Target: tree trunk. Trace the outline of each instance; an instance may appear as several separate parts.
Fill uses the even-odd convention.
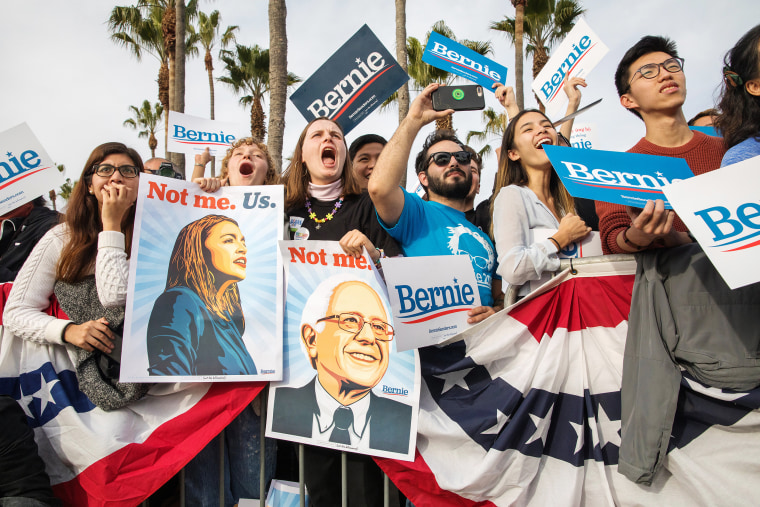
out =
[[[536,76],[540,73],[545,66],[549,59],[547,52],[542,48],[537,48],[533,55],[533,64],[532,68],[533,78],[535,81]],[[538,96],[534,93],[540,111],[543,113],[545,112],[545,105],[539,100]]]
[[[268,150],[275,167],[276,174],[281,174],[282,166],[283,137],[284,135],[288,77],[287,76],[287,46],[286,23],[287,12],[285,0],[269,0],[269,8],[268,12],[269,20],[270,43],[269,50],[270,62],[269,66],[270,102],[269,129]]]
[[[396,57],[402,69],[406,72],[408,71],[408,59],[406,41],[407,37],[406,32],[406,0],[395,0],[396,12]],[[407,116],[410,103],[408,80],[398,91],[399,123]]]
[[[153,131],[151,131],[149,135],[149,147],[151,151],[151,158],[155,158],[155,151],[158,144],[158,142],[155,136]]]
[[[524,38],[523,34],[524,14],[525,6],[528,0],[512,0],[516,10],[515,21],[515,89],[516,103],[520,111],[524,109],[523,66],[524,59],[523,54],[523,48]]]
[[[158,97],[164,111],[164,127],[165,132],[164,139],[164,156],[167,157],[168,143],[168,127],[169,105],[169,71],[168,64],[165,59],[161,64],[157,80],[159,89]]]
[[[210,119],[215,121],[215,97],[213,73],[213,58],[209,49],[207,51],[204,60],[205,66],[208,74],[210,94]],[[210,176],[215,177],[215,157],[212,156],[210,168]]]
[[[185,104],[185,58],[186,54],[185,41],[186,34],[185,11],[185,0],[175,0],[176,23],[175,28],[175,67],[174,71],[175,81],[175,101],[174,110],[184,114]],[[184,153],[175,153],[174,158],[175,169],[184,177],[186,173],[185,168],[185,157]]]
[[[251,133],[252,137],[263,142],[266,135],[266,131],[265,122],[266,116],[263,110],[260,99],[254,97],[253,100],[251,110]]]

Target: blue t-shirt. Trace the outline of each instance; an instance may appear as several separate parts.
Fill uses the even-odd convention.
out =
[[[410,193],[404,190],[405,196],[403,211],[397,223],[391,229],[378,217],[382,226],[399,242],[406,256],[469,255],[475,273],[482,305],[493,306],[491,286],[495,271],[496,259],[495,250],[491,241],[485,234],[466,219],[465,213],[436,202],[423,201],[417,194]]]
[[[734,146],[727,151],[724,156],[721,163],[721,168],[753,157],[760,156],[760,141],[754,137],[751,137]]]

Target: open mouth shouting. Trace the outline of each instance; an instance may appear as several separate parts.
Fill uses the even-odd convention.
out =
[[[329,145],[324,147],[323,148],[321,154],[322,164],[327,168],[334,168],[336,164],[337,152],[334,146]]]
[[[243,268],[245,268],[247,263],[247,261],[246,257],[239,257],[233,261],[234,263],[235,264]]]
[[[253,174],[254,170],[254,166],[252,162],[248,160],[242,160],[239,165],[239,173],[243,176],[249,176]]]

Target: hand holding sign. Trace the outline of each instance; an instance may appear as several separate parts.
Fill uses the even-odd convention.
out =
[[[665,209],[664,200],[659,199],[655,201],[649,200],[643,209],[627,206],[626,210],[632,221],[630,228],[618,235],[617,242],[620,247],[627,251],[640,251],[659,239],[665,241],[669,246],[673,246],[675,238],[668,242],[665,238],[678,232],[672,229],[672,224],[675,217],[673,210]]]

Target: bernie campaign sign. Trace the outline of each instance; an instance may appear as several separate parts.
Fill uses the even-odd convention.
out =
[[[507,68],[460,44],[435,32],[431,32],[428,42],[422,57],[422,61],[432,66],[468,79],[480,85],[484,88],[494,91],[491,87],[495,82],[506,83]]]
[[[693,173],[683,159],[640,154],[573,148],[545,145],[544,148],[556,172],[571,195],[577,197],[641,208],[645,206],[648,200],[663,199],[667,209],[673,209],[661,190],[666,185],[693,177]]]
[[[338,123],[346,135],[410,78],[370,29],[365,25],[342,46],[310,77],[291,96],[291,100],[308,121],[321,117],[326,117]]]
[[[566,76],[585,78],[589,73],[609,51],[607,47],[590,28],[584,20],[580,20],[571,31],[557,49],[542,70],[536,77],[532,86],[533,91],[546,108],[547,116],[556,118],[568,102],[566,95],[561,91],[564,85]]]
[[[757,260],[760,249],[760,204],[757,197],[757,189],[760,184],[760,157],[754,157],[667,187],[665,192],[679,215],[729,287],[735,289],[760,281],[760,265]]]
[[[0,190],[0,214],[4,214],[42,195],[47,195],[50,189],[54,189],[63,183],[63,177],[30,128],[25,122],[12,128],[0,133]]]
[[[169,126],[168,151],[190,155],[201,154],[207,147],[213,157],[224,157],[228,148],[234,143],[237,137],[244,137],[246,133],[244,128],[237,124],[230,122],[225,122],[188,115],[174,111],[169,111]]]

